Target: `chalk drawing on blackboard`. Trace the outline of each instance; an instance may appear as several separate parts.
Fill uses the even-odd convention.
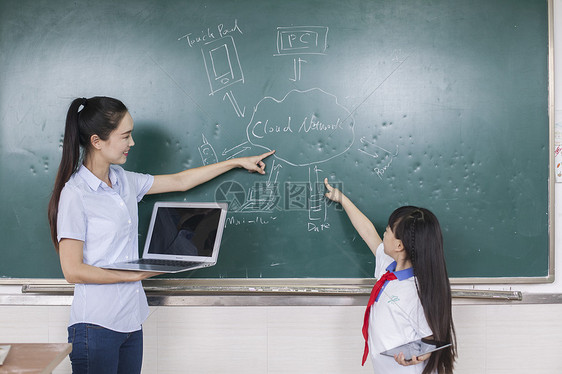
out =
[[[273,183],[277,183],[278,182],[279,170],[280,169],[283,167],[281,164],[277,164],[276,166],[275,160],[273,160],[271,168],[272,169],[269,174],[268,179],[266,183],[268,186],[272,184]],[[272,183],[272,177],[272,176],[275,175],[275,176]]]
[[[190,48],[191,48],[202,43],[208,43],[219,38],[225,37],[229,34],[235,33],[244,34],[238,24],[238,20],[234,19],[233,25],[226,26],[222,23],[217,25],[216,28],[207,27],[206,29],[202,30],[198,33],[189,33],[178,38],[178,42],[185,38],[185,40]]]
[[[358,151],[373,158],[377,160],[377,166],[373,170],[376,175],[381,179],[386,172],[390,167],[395,159],[398,155],[399,148],[397,144],[396,148],[396,152],[392,152],[373,143],[369,141],[363,136],[360,140],[363,148],[358,148]]]
[[[217,92],[223,89],[239,82],[244,83],[244,77],[234,40],[231,36],[226,36],[222,38],[214,40],[203,45],[202,49],[203,58],[211,91],[210,95],[214,95]]]
[[[373,158],[377,158],[381,157],[380,153],[384,155],[388,154],[393,156],[393,157],[397,156],[398,152],[398,146],[396,146],[396,152],[394,153],[373,143],[369,141],[363,136],[360,140],[361,145],[362,143],[362,148],[358,148],[358,152],[359,151]]]
[[[263,183],[258,183],[250,188],[247,199],[244,205],[237,210],[237,212],[250,212],[255,213],[270,212],[277,206],[280,199],[280,195],[278,189],[278,183],[268,185]]]
[[[379,168],[379,167],[374,168],[373,170],[377,176],[378,176],[381,180],[383,176],[390,167],[394,159],[393,157],[389,157],[388,160],[388,162],[383,165]]]
[[[281,198],[278,181],[279,170],[283,165],[276,165],[273,159],[272,169],[266,183],[256,183],[254,186],[250,188],[246,202],[238,211],[241,212],[251,212],[255,213],[262,212],[270,212],[276,208],[278,208],[279,202]],[[272,175],[275,178],[272,180]]]
[[[327,217],[326,200],[324,197],[324,189],[320,182],[321,179],[319,175],[322,171],[318,167],[317,165],[314,165],[313,173],[311,172],[311,168],[309,168],[309,177],[310,195],[309,210],[308,212],[309,216],[309,220],[314,221],[322,220],[325,221]]]
[[[203,165],[207,165],[212,164],[218,162],[218,158],[217,157],[214,149],[212,146],[205,137],[206,136],[202,135],[203,140],[203,144],[201,144],[198,148],[200,155],[201,156]]]
[[[229,149],[225,148],[222,153],[222,156],[226,156],[230,153],[233,153],[226,158],[228,160],[238,156],[239,155],[252,147],[246,146],[248,143],[247,141],[233,147]]]
[[[254,108],[252,116],[246,130],[247,137],[250,144],[269,150],[276,149],[275,158],[293,166],[308,166],[328,161],[348,151],[354,143],[354,120],[351,112],[339,104],[337,97],[318,88],[314,88],[303,91],[293,89],[280,100],[272,97],[265,97],[258,102]]]
[[[227,97],[234,109],[237,116],[240,117],[244,118],[245,114],[245,107],[241,110],[236,100],[232,91],[228,91],[223,98],[223,102]]]
[[[229,204],[229,213],[270,213],[280,208],[281,195],[279,189],[278,177],[282,165],[276,164],[274,160],[267,182],[257,182],[246,192],[245,188],[239,183],[234,181],[228,181],[221,183],[215,191],[215,200],[219,202],[225,202]],[[251,220],[243,219],[235,222],[242,223],[255,223]]]
[[[270,212],[277,208],[280,197],[279,191],[277,183],[268,185],[266,184],[261,183],[251,186],[246,203],[236,212],[247,213],[249,212],[254,213],[263,213]]]
[[[322,26],[294,26],[290,27],[277,27],[277,52],[274,56],[292,55],[299,54],[325,54],[327,43],[328,27]]]
[[[296,81],[300,81],[302,77],[302,63],[307,63],[307,61],[300,58],[300,57],[297,59],[293,59],[293,66],[294,76],[293,78],[289,78],[290,80],[296,82]]]
[[[248,224],[259,225],[267,225],[271,223],[277,219],[277,216],[272,216],[266,217],[258,215],[253,215],[251,216],[245,215],[241,216],[231,216],[226,219],[225,223],[225,227],[229,225],[233,225],[235,226]]]

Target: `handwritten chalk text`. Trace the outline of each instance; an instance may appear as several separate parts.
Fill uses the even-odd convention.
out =
[[[229,25],[221,24],[217,25],[216,28],[208,28],[197,33],[189,33],[177,39],[180,40],[185,39],[189,47],[192,48],[196,45],[201,43],[205,44],[213,40],[218,39],[230,34],[235,33],[243,34],[243,33],[238,24],[237,19],[235,19],[234,24]]]

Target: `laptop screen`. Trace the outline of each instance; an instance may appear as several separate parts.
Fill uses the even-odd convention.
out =
[[[149,237],[146,239],[150,241],[147,253],[153,255],[197,256],[208,257],[212,257],[221,218],[221,213],[222,209],[218,207],[180,207],[158,206],[156,210],[156,216],[152,218],[151,226],[149,230]]]

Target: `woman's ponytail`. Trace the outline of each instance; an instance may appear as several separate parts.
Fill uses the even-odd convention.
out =
[[[61,193],[66,183],[80,166],[82,157],[87,158],[90,147],[90,140],[92,135],[96,135],[103,140],[107,140],[112,132],[116,129],[127,112],[127,107],[119,100],[108,97],[93,97],[88,99],[84,98],[75,99],[71,104],[67,114],[63,143],[62,156],[48,208],[48,218],[51,230],[51,238],[56,249],[58,252],[57,225],[58,207]],[[81,147],[84,152],[81,156]]]
[[[58,205],[62,189],[73,173],[77,170],[80,163],[80,132],[78,120],[80,107],[85,105],[87,101],[84,97],[73,101],[67,113],[62,149],[62,157],[59,166],[52,194],[48,207],[48,216],[51,232],[51,238],[56,249],[58,252],[57,227]]]

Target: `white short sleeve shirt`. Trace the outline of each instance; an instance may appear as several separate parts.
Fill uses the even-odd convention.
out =
[[[98,267],[119,261],[133,260],[138,258],[138,203],[151,187],[155,178],[151,175],[129,172],[116,165],[111,165],[109,175],[112,186],[111,188],[82,165],[66,184],[61,193],[57,222],[57,237],[59,241],[65,238],[83,241],[83,257],[84,263]],[[69,325],[77,323],[91,323],[121,332],[138,331],[148,315],[148,305],[141,281],[112,284],[76,284]]]
[[[371,308],[369,324],[369,350],[375,374],[395,373],[400,374],[421,374],[426,364],[413,365],[405,367],[398,364],[392,357],[382,355],[379,353],[414,340],[432,335],[432,332],[426,320],[422,306],[416,289],[415,278],[411,276],[406,278],[405,274],[413,269],[407,269],[395,273],[399,279],[388,282],[379,295],[378,299]],[[394,261],[391,257],[384,253],[384,247],[382,242],[376,251],[376,261],[375,278],[380,278]]]

